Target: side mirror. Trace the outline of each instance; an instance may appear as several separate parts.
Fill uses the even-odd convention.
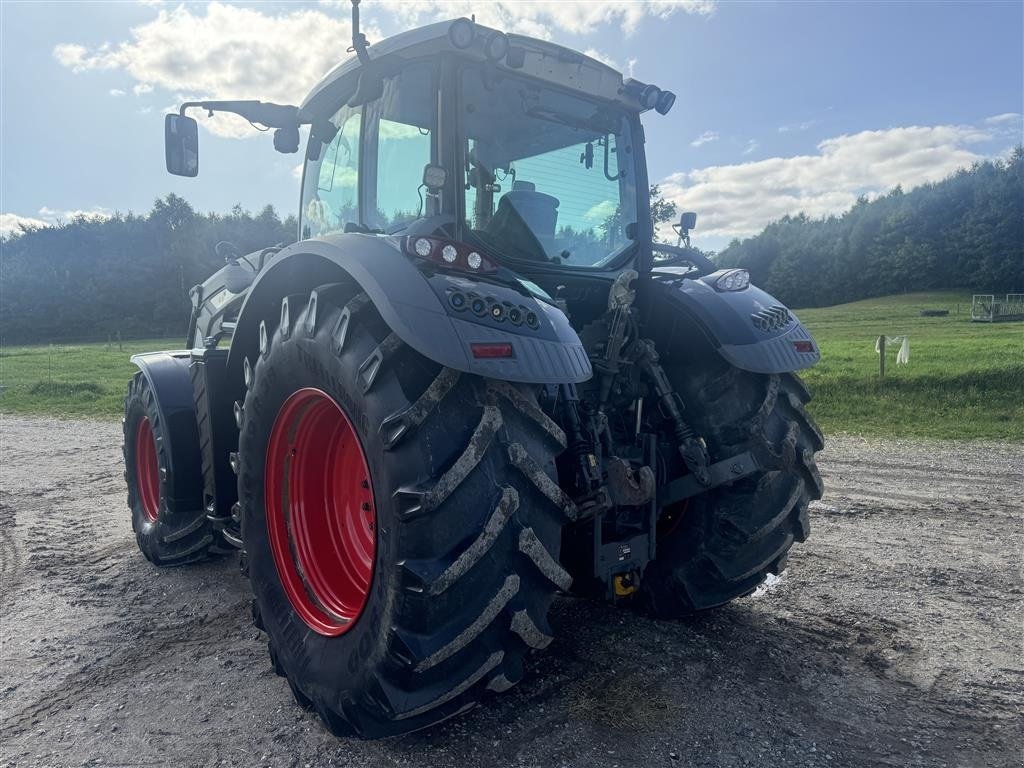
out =
[[[681,214],[680,223],[680,228],[685,231],[691,230],[696,228],[697,215],[696,212],[685,212]]]
[[[198,126],[196,121],[192,118],[178,114],[167,114],[165,118],[165,145],[166,167],[168,172],[174,175],[186,177],[197,177],[199,169],[198,138]]]

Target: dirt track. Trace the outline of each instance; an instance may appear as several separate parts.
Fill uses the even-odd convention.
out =
[[[751,598],[687,622],[655,622],[606,605],[565,598],[556,602],[552,620],[558,636],[547,652],[532,659],[522,685],[437,730],[384,742],[338,741],[323,730],[315,716],[296,707],[286,685],[270,668],[263,641],[249,622],[249,591],[232,558],[188,569],[158,571],[137,552],[124,500],[119,424],[3,418],[0,422],[0,766],[70,765],[482,766],[1019,765],[1024,743],[1022,520],[1024,459],[1020,447],[833,439],[821,460],[828,495],[812,508],[812,539],[795,550],[783,578]]]

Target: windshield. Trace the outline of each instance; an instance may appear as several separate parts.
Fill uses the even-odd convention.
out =
[[[636,220],[636,199],[629,123],[620,111],[484,67],[467,67],[461,75],[461,103],[465,160],[465,218],[468,232],[492,252],[507,257],[583,268],[603,266],[630,244],[625,228]]]

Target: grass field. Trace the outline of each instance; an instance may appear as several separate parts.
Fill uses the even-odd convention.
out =
[[[803,375],[814,396],[812,411],[825,431],[894,437],[977,438],[1004,438],[1024,441],[1024,323],[970,323],[970,296],[948,292],[885,297],[826,308],[800,310],[796,314],[807,325],[821,347],[822,361]],[[895,365],[897,346],[888,348],[885,380],[879,380],[875,340],[883,333],[888,336],[909,335],[910,359],[906,366]],[[950,309],[948,317],[920,317],[921,309]]]
[[[890,297],[797,312],[821,345],[823,362],[803,374],[815,397],[811,409],[826,433],[840,432],[888,437],[993,438],[1024,440],[1024,323],[982,324],[969,322],[969,295],[932,293]],[[0,412],[119,418],[125,385],[135,369],[127,359],[136,352],[178,347],[180,340],[151,340],[112,344],[12,347],[0,351]],[[895,365],[896,347],[890,348],[884,381],[878,380],[878,357],[873,350],[878,334],[910,336],[910,363],[904,367]],[[918,315],[922,308],[950,309],[949,317],[923,318]]]
[[[42,414],[71,417],[121,418],[127,383],[137,369],[129,360],[131,355],[142,352],[181,348],[182,339],[132,341],[109,344],[61,344],[4,348],[0,353],[0,412]]]

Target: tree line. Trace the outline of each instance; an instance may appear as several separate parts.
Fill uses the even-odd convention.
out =
[[[862,196],[845,214],[816,219],[801,215],[783,217],[752,238],[733,242],[715,258],[721,266],[748,268],[752,281],[790,306],[825,306],[895,293],[934,290],[961,290],[998,294],[1024,291],[1024,149],[1018,145],[1007,159],[981,162],[939,181],[904,192],[899,186],[871,202]]]
[[[5,343],[34,343],[56,341],[101,341],[113,337],[134,338],[184,336],[190,310],[189,289],[223,266],[223,259],[214,253],[219,241],[229,241],[246,253],[269,245],[294,242],[297,229],[295,217],[281,218],[271,205],[254,215],[237,206],[227,215],[197,213],[183,198],[172,194],[157,200],[148,215],[119,214],[102,221],[81,216],[54,226],[29,229],[3,239],[0,249],[0,339]]]

